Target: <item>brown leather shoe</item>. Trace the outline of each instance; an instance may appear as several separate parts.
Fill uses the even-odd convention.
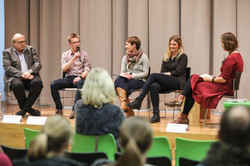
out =
[[[172,123],[181,124],[188,124],[189,126],[189,123],[188,114],[181,113],[180,117]]]
[[[74,119],[75,117],[75,111],[72,111],[69,117],[69,119]]]
[[[62,115],[63,117],[63,113],[62,109],[56,109],[56,113],[54,114],[58,115]]]

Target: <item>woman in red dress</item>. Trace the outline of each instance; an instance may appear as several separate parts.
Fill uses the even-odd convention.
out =
[[[243,71],[243,62],[241,54],[237,52],[238,44],[237,39],[233,33],[228,32],[221,35],[221,44],[223,49],[228,52],[229,55],[226,58],[222,63],[222,65],[220,69],[221,73],[219,76],[209,76],[209,75],[202,77],[199,75],[195,74],[190,77],[185,86],[182,93],[176,98],[171,101],[173,103],[178,103],[176,102],[182,103],[185,96],[186,97],[183,111],[178,119],[173,123],[184,124],[189,124],[188,115],[190,111],[193,106],[195,101],[201,105],[206,108],[215,109],[219,101],[223,95],[233,95],[233,82],[235,75],[237,71]]]

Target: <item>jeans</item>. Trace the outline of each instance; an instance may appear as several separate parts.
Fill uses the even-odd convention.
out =
[[[59,79],[56,80],[52,82],[50,86],[51,90],[51,94],[54,101],[56,105],[56,109],[62,109],[63,107],[60,96],[59,91],[60,90],[64,88],[77,88],[77,91],[75,97],[74,104],[75,104],[77,100],[81,99],[81,94],[79,90],[81,89],[84,83],[84,79],[79,80],[79,81],[74,84],[73,83],[74,78],[79,77],[77,76],[67,76],[67,77]],[[74,110],[74,106],[73,104],[72,110]]]

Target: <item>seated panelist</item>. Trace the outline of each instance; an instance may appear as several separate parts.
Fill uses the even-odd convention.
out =
[[[128,97],[134,90],[141,89],[143,86],[148,75],[149,71],[149,62],[148,57],[143,51],[141,48],[141,43],[140,39],[136,36],[132,36],[127,38],[125,47],[126,51],[126,55],[124,56],[122,60],[121,71],[120,75],[115,81],[115,83],[116,91],[120,101],[122,110],[125,112],[127,118],[134,116],[134,113],[132,109],[126,106],[127,105],[125,104],[130,102],[128,98]]]
[[[63,52],[61,60],[61,65],[62,71],[66,73],[66,77],[58,79],[52,82],[50,86],[51,90],[51,94],[56,105],[56,114],[63,115],[63,106],[60,97],[59,90],[63,89],[64,88],[77,88],[77,92],[76,92],[74,104],[75,104],[77,100],[81,99],[81,95],[79,89],[82,88],[85,79],[91,69],[91,65],[90,63],[88,54],[84,51],[80,50],[80,37],[78,34],[72,33],[68,36],[68,42],[71,49],[65,52]],[[69,117],[70,119],[74,119],[75,117],[75,110],[73,105],[72,110],[72,112]]]
[[[5,92],[13,91],[18,103],[20,110],[14,114],[24,116],[27,112],[33,116],[40,116],[40,111],[33,109],[32,106],[36,100],[39,96],[43,87],[43,84],[38,72],[39,72],[42,66],[35,50],[33,46],[26,45],[27,41],[25,39],[24,35],[20,34],[21,33],[16,33],[12,39],[12,47],[9,48],[3,51],[3,65],[5,73],[4,76],[5,88]],[[29,90],[28,98],[25,94],[25,90]]]

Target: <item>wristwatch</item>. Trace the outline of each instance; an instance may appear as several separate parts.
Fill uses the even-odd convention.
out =
[[[29,74],[33,74],[34,73],[32,69],[27,70],[31,73]]]

